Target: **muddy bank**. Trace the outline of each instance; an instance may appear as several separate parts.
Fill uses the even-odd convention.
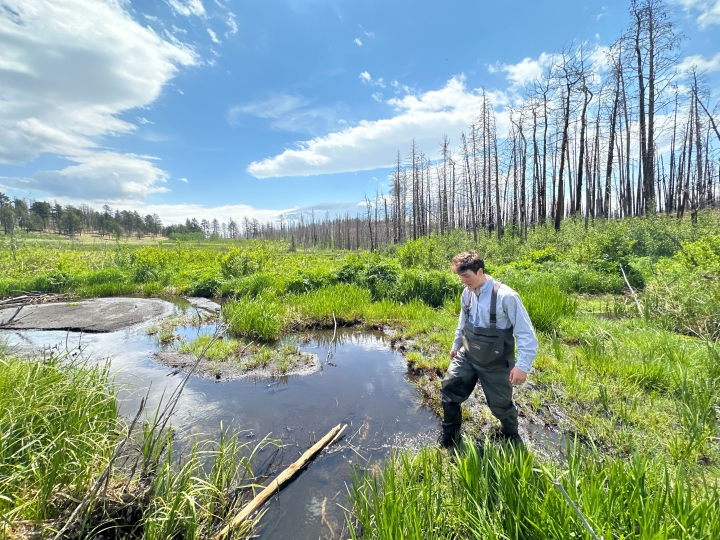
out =
[[[123,298],[101,298],[76,302],[68,302],[40,305],[25,306],[18,312],[17,308],[0,309],[0,325],[3,329],[20,330],[65,330],[89,333],[108,333],[146,322],[152,319],[169,316],[175,307],[171,303],[157,299]]]
[[[298,359],[286,370],[279,370],[272,361],[262,367],[254,367],[249,369],[241,363],[234,361],[214,361],[203,358],[198,365],[194,374],[200,377],[217,381],[227,381],[247,378],[262,379],[275,379],[281,377],[310,375],[320,370],[322,366],[317,354],[301,352]],[[154,353],[153,357],[158,364],[173,368],[179,372],[186,371],[192,367],[197,360],[196,356],[175,351],[163,351]]]
[[[544,402],[538,406],[533,406],[531,397],[534,392],[541,389],[533,382],[531,377],[528,381],[514,389],[514,400],[518,410],[519,432],[525,445],[539,455],[557,461],[563,461],[569,433],[575,431],[566,411],[557,403]],[[440,370],[422,367],[406,357],[409,352],[428,353],[418,348],[414,340],[394,337],[390,340],[393,349],[403,355],[408,365],[408,373],[410,380],[420,393],[425,404],[441,419],[443,415],[441,400],[441,382],[445,372]],[[463,432],[479,441],[498,438],[500,433],[500,424],[491,413],[479,382],[475,389],[463,406]]]

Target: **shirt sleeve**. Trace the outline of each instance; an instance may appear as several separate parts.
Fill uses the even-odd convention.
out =
[[[512,294],[505,297],[504,306],[508,318],[512,325],[518,352],[516,367],[526,373],[530,371],[532,363],[537,355],[538,341],[529,316],[518,294],[514,290]]]
[[[452,349],[457,351],[461,348],[462,344],[462,330],[465,324],[465,309],[464,311],[463,306],[465,291],[461,294],[461,307],[458,321],[458,325],[456,330],[453,344]]]

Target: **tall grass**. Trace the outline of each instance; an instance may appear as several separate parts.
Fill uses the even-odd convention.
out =
[[[661,462],[637,456],[630,460],[603,459],[596,453],[583,451],[579,444],[570,448],[566,468],[544,466],[523,448],[486,446],[481,451],[473,444],[467,444],[455,460],[448,460],[443,451],[435,448],[424,448],[417,454],[405,451],[395,455],[380,474],[367,476],[356,476],[350,494],[356,527],[349,527],[353,538],[376,539],[416,539],[467,538],[508,540],[590,538],[589,534],[576,513],[554,482],[559,483],[598,535],[603,538],[704,539],[720,537],[720,490],[711,482],[696,481],[681,468],[671,473]]]
[[[240,336],[246,336],[267,341],[278,339],[286,324],[286,304],[271,291],[267,290],[254,297],[244,297],[225,303],[222,309],[222,316],[229,326],[231,333]]]
[[[2,355],[0,359],[0,512],[6,520],[40,520],[56,517],[63,507],[52,502],[61,493],[65,503],[82,497],[98,472],[106,465],[114,446],[116,434],[117,412],[115,398],[112,388],[108,386],[108,366],[91,367],[80,362],[41,361],[25,361]]]
[[[364,316],[371,301],[371,296],[369,291],[350,284],[338,284],[307,293],[307,294],[290,297],[289,300],[302,321],[311,323],[316,322],[322,325],[333,325],[333,314],[344,323],[356,323]]]
[[[142,538],[149,540],[165,540],[177,538],[188,540],[212,537],[219,525],[228,521],[246,501],[247,489],[255,484],[253,462],[258,452],[271,442],[267,439],[251,444],[240,442],[238,435],[221,429],[219,440],[215,443],[195,444],[186,460],[179,461],[174,454],[172,439],[168,443],[165,458],[154,475],[151,488],[152,499],[142,518]],[[246,538],[263,513],[261,513],[234,531],[233,538]]]

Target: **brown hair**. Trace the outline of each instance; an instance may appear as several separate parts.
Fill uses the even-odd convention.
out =
[[[467,251],[457,255],[452,260],[451,265],[452,271],[458,274],[467,270],[470,270],[476,274],[480,268],[484,271],[485,267],[483,258],[475,251]]]

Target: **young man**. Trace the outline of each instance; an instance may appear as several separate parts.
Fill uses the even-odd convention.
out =
[[[512,386],[524,383],[537,353],[538,342],[529,317],[517,293],[507,286],[495,280],[484,272],[484,261],[475,251],[467,251],[452,258],[452,268],[466,287],[461,296],[461,311],[452,349],[450,353],[451,363],[443,380],[441,390],[444,415],[440,444],[445,447],[455,445],[459,439],[462,418],[461,405],[471,394],[478,380],[482,387],[491,412],[501,423],[501,434],[507,440],[518,440],[518,412],[512,400]],[[517,365],[515,359],[515,346],[518,350]]]

